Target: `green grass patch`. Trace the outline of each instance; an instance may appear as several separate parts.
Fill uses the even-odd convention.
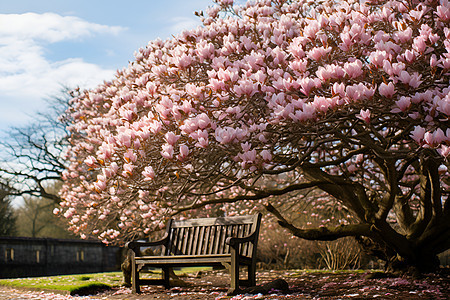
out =
[[[9,279],[0,279],[0,285],[19,288],[25,288],[43,290],[49,290],[66,292],[72,294],[85,295],[94,294],[99,291],[109,289],[113,287],[117,287],[123,285],[123,276],[121,272],[109,272],[105,273],[86,274],[72,275],[66,275],[43,277],[36,277]],[[213,268],[207,267],[190,267],[188,268],[176,269],[174,273],[181,277],[196,273],[199,271],[210,270]],[[161,272],[159,269],[155,269],[141,277],[159,278]]]
[[[0,280],[0,285],[12,287],[47,290],[66,291],[73,295],[77,294],[84,295],[95,293],[96,291],[108,289],[115,286],[120,286],[123,281],[122,272],[109,272],[107,273],[86,274],[74,275],[67,275],[43,277],[17,278],[15,279],[4,279]]]

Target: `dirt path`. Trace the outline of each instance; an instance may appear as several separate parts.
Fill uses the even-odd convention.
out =
[[[158,299],[231,299],[235,300],[242,299],[397,299],[450,299],[450,275],[435,276],[431,274],[420,279],[404,278],[367,279],[367,274],[353,272],[345,273],[319,272],[294,271],[261,271],[257,273],[258,284],[263,284],[280,277],[289,283],[290,294],[281,294],[274,291],[268,295],[238,295],[233,298],[225,296],[230,276],[224,271],[213,271],[207,272],[198,277],[192,276],[181,278],[186,283],[184,287],[175,287],[169,290],[158,287],[144,287],[142,294],[134,295],[129,288],[117,288],[90,296],[82,296],[76,297],[52,293],[22,290],[14,290],[0,287],[0,300],[11,299],[52,299],[56,300],[69,299],[75,299],[79,300],[90,299],[141,300]]]

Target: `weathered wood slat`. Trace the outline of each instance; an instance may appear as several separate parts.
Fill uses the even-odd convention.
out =
[[[189,255],[165,256],[156,256],[142,257],[136,258],[136,264],[143,264],[148,266],[165,265],[177,265],[185,263],[195,263],[197,264],[202,263],[227,262],[231,262],[231,254],[219,254],[217,255],[191,256]]]
[[[205,231],[205,227],[203,226],[201,227],[199,227],[198,240],[196,241],[197,245],[197,248],[195,252],[195,255],[199,255],[203,254],[204,238]]]

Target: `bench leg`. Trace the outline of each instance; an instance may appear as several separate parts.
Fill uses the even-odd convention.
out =
[[[256,286],[256,264],[252,263],[248,266],[248,274],[249,286],[252,287],[252,286]]]
[[[140,293],[140,284],[139,273],[133,257],[132,260],[132,292],[135,293]]]
[[[231,248],[231,252],[232,258],[230,268],[230,273],[231,279],[230,288],[227,293],[228,297],[229,296],[237,295],[240,291],[239,286],[239,264],[237,251],[233,248]]]
[[[164,286],[167,290],[168,289],[170,288],[170,269],[166,267],[167,268],[162,268],[162,278],[164,281]]]

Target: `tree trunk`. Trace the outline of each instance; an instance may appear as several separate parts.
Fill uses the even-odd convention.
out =
[[[357,237],[356,239],[361,245],[363,250],[368,254],[376,257],[386,262],[385,267],[385,271],[390,273],[401,274],[407,273],[412,275],[416,275],[423,273],[435,272],[439,269],[440,263],[437,254],[428,249],[419,249],[415,247],[411,249],[412,257],[404,257],[395,252],[394,250],[385,243],[381,241],[374,241],[373,239],[365,237]]]

